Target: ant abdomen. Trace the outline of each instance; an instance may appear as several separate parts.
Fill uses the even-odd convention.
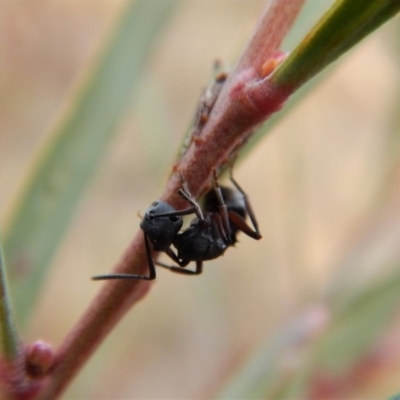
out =
[[[223,186],[219,186],[226,208],[230,211],[233,211],[238,214],[243,218],[247,217],[246,216],[246,208],[243,196],[239,191]],[[203,210],[207,212],[216,213],[220,213],[220,204],[218,200],[217,194],[215,190],[211,190],[206,193],[203,199]]]

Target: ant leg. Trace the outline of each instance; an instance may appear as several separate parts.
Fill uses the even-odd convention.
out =
[[[192,130],[191,135],[194,140],[200,136],[202,130],[208,121],[211,112],[217,100],[222,89],[224,84],[228,77],[228,73],[222,69],[221,62],[217,60],[214,64],[214,80],[213,84],[205,89],[199,101],[196,112],[195,116]]]
[[[152,258],[149,241],[146,234],[144,234],[145,245],[148,262],[150,272],[148,276],[133,274],[113,274],[97,275],[92,277],[92,280],[101,280],[122,279],[129,279],[150,280],[154,280],[156,277],[156,271],[153,259]]]
[[[194,212],[199,220],[203,221],[205,220],[200,206],[192,196],[189,190],[187,183],[184,179],[182,175],[181,174],[182,186],[182,187],[178,192],[185,200],[191,204],[194,211]]]
[[[230,238],[225,235],[227,234],[222,220],[221,215],[216,213],[212,213],[211,216],[212,220],[217,228],[219,234],[223,240],[226,244],[230,244],[231,242]]]
[[[156,215],[150,214],[149,218],[150,217],[151,219],[155,219],[163,217],[174,216],[182,216],[196,213],[196,208],[194,207],[190,207],[190,208],[163,213],[155,214]]]
[[[184,269],[176,267],[174,268],[170,267],[171,271],[182,274],[189,275],[200,275],[202,272],[202,261],[196,261],[196,268],[193,272],[193,270]]]
[[[251,238],[258,240],[262,238],[261,234],[256,230],[253,230],[245,221],[240,215],[233,211],[229,211],[228,213],[230,221],[241,231]]]
[[[157,265],[170,270],[172,272],[181,274],[186,275],[200,275],[202,272],[202,262],[197,260],[196,264],[196,268],[193,272],[193,270],[185,269],[181,267],[175,266],[169,266],[165,264],[158,262],[156,262]]]
[[[252,223],[254,230],[253,230],[245,223],[244,219],[234,212],[229,212],[229,217],[236,226],[246,234],[251,237],[257,240],[261,238],[261,233],[260,235],[258,224],[253,210],[250,203],[248,196],[233,177],[232,168],[230,168],[230,179],[232,183],[235,187],[242,195],[245,206],[246,211]]]
[[[186,134],[181,151],[179,153],[179,159],[181,159],[192,143],[198,144],[202,142],[201,134],[204,127],[208,122],[210,114],[219,95],[228,76],[227,72],[221,71],[220,65],[216,64],[214,69],[216,70],[214,81],[211,87],[206,88],[203,92],[199,100],[195,114],[193,118],[193,123],[190,131]]]
[[[202,262],[197,260],[196,264],[196,268],[193,272],[193,270],[184,269],[189,263],[191,261],[181,261],[171,248],[170,248],[168,249],[167,249],[166,253],[172,260],[176,262],[179,266],[170,266],[166,264],[160,262],[156,262],[156,265],[160,266],[164,268],[168,269],[173,272],[188,275],[198,275],[202,273]]]
[[[229,216],[226,205],[223,198],[221,189],[218,182],[216,171],[214,169],[213,173],[214,181],[214,190],[216,194],[218,201],[218,205],[223,228],[224,231],[222,236],[229,242],[231,241],[231,231],[229,221]]]
[[[182,210],[178,210],[170,212],[164,213],[160,213],[155,215],[151,215],[151,218],[158,218],[170,216],[179,216],[192,214],[196,214],[197,218],[202,221],[205,221],[201,208],[192,196],[188,188],[187,184],[182,177],[182,188],[178,190],[178,194],[185,199],[188,203],[192,205],[191,207]]]
[[[150,218],[153,219],[170,216],[180,216],[192,214],[196,214],[199,220],[200,220],[204,221],[204,217],[200,207],[196,201],[189,195],[184,191],[181,189],[179,189],[178,193],[186,200],[193,206],[182,210],[178,210],[169,212],[156,214],[154,215],[150,214]]]

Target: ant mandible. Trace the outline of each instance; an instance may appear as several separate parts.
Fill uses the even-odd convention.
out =
[[[131,279],[152,280],[156,279],[156,265],[166,268],[174,272],[189,275],[198,275],[202,273],[203,261],[211,260],[220,257],[228,247],[232,246],[237,242],[236,235],[240,230],[250,237],[256,240],[261,239],[256,219],[246,194],[234,179],[230,169],[230,179],[236,190],[219,185],[216,173],[214,170],[214,188],[207,192],[204,199],[203,212],[199,205],[190,193],[187,183],[183,180],[182,187],[178,192],[191,206],[182,210],[177,210],[166,202],[156,201],[147,209],[140,226],[144,234],[145,245],[149,268],[149,275],[125,274],[110,274],[94,276],[93,280],[120,279]],[[155,251],[164,252],[178,265],[170,266],[153,260],[151,253],[150,243]],[[190,226],[180,233],[183,223],[182,216],[195,213],[196,217],[191,221]],[[193,260],[196,264],[195,270],[183,269]],[[254,230],[244,221],[248,215],[254,228]],[[172,249],[172,245],[176,248],[176,252]]]

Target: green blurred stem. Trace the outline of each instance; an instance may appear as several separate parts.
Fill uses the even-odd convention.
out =
[[[120,17],[90,68],[86,72],[74,91],[67,99],[67,107],[45,141],[44,145],[34,159],[28,175],[11,213],[4,236],[4,247],[8,259],[10,283],[14,294],[14,308],[20,324],[25,324],[32,314],[32,308],[41,291],[42,283],[46,279],[51,262],[71,222],[76,210],[114,135],[128,107],[137,94],[146,64],[153,51],[154,46],[176,3],[175,0],[131,0],[122,5]]]
[[[22,352],[21,349],[21,341],[17,331],[16,324],[13,316],[9,291],[8,286],[5,264],[1,242],[0,243],[0,313],[1,333],[3,352],[5,359],[10,362],[15,361]]]
[[[400,11],[400,0],[340,0],[327,12],[319,22],[275,72],[271,79],[272,83],[278,87],[285,87],[291,92],[306,82],[369,34]]]

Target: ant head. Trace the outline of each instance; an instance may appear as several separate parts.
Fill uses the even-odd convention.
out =
[[[172,242],[183,225],[183,221],[181,217],[173,214],[177,210],[165,202],[156,201],[146,210],[145,215],[140,225],[141,228],[147,236],[152,244],[155,251],[166,251],[171,246]],[[161,214],[171,214],[164,216]]]

